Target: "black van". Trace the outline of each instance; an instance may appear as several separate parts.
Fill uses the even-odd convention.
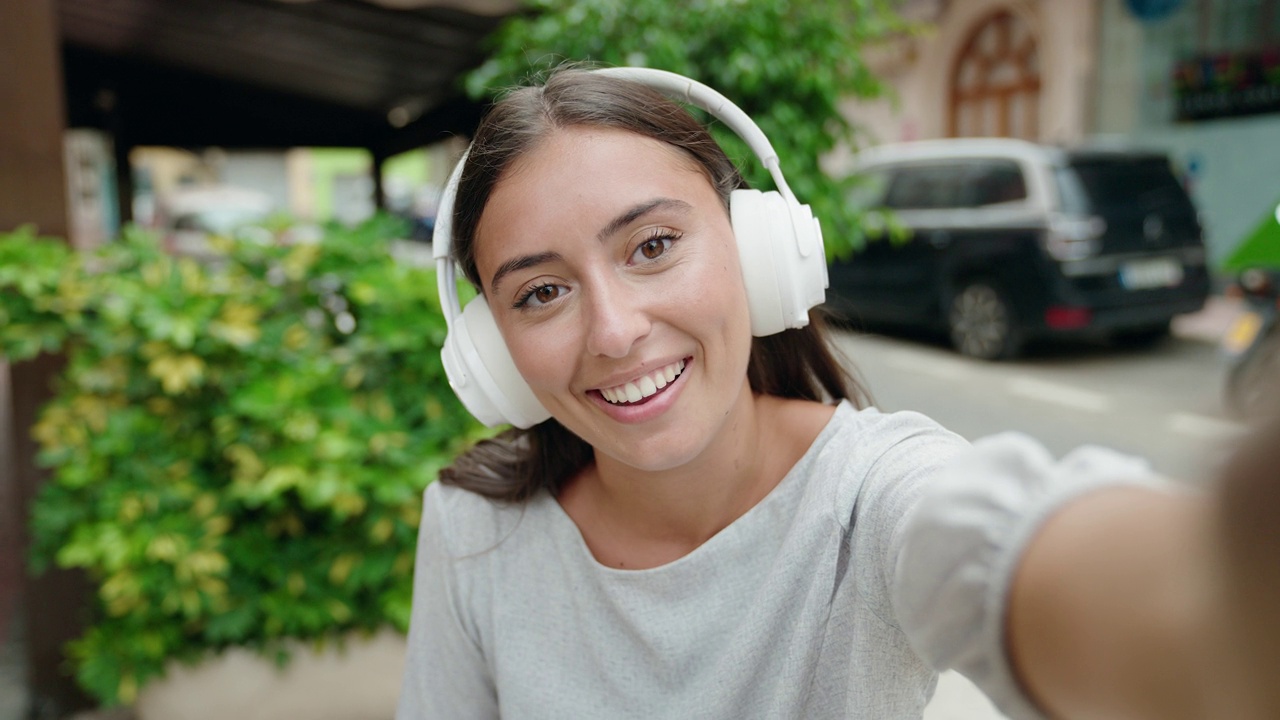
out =
[[[1146,342],[1166,336],[1173,316],[1202,309],[1210,287],[1203,236],[1196,209],[1164,154],[1129,150],[1067,150],[1008,138],[924,141],[880,146],[858,153],[854,171],[863,177],[864,205],[885,210],[906,229],[905,238],[884,236],[870,241],[850,259],[830,264],[827,307],[853,321],[917,325],[946,331],[960,353],[986,359],[1014,357],[1028,339],[1052,335],[1099,334]]]

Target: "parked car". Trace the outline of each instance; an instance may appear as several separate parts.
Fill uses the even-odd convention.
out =
[[[986,359],[1015,357],[1028,340],[1049,336],[1097,334],[1145,342],[1166,336],[1173,316],[1202,309],[1210,287],[1203,236],[1196,208],[1164,154],[1129,149],[1065,149],[1010,139],[953,139],[883,145],[858,154],[854,170],[863,177],[864,206],[887,211],[906,229],[905,238],[883,237],[871,240],[849,260],[831,263],[828,307],[853,321],[905,324],[945,331],[960,353]]]

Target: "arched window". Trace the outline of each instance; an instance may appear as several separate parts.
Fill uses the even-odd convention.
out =
[[[954,66],[951,82],[948,132],[952,136],[1001,136],[1036,140],[1039,134],[1039,118],[1040,78],[1036,38],[1023,18],[1003,9],[991,15],[978,24],[963,47]]]

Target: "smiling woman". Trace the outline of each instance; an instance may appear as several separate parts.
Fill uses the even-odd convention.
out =
[[[436,247],[450,253],[465,276],[483,293],[487,302],[463,315],[485,310],[481,331],[492,321],[497,344],[519,373],[510,403],[527,397],[529,423],[509,417],[492,418],[533,426],[527,433],[518,429],[460,458],[441,478],[498,499],[521,500],[547,489],[554,494],[591,460],[590,426],[608,417],[637,419],[664,414],[659,406],[678,396],[687,367],[707,374],[706,357],[694,357],[694,339],[659,321],[660,343],[645,341],[642,354],[627,349],[650,331],[655,307],[670,316],[717,301],[727,310],[702,314],[714,323],[737,322],[720,332],[722,347],[736,331],[737,350],[721,354],[744,367],[753,392],[812,400],[848,398],[862,406],[866,395],[831,352],[817,317],[810,325],[807,302],[790,330],[779,316],[765,336],[752,339],[748,306],[737,247],[744,239],[731,228],[730,197],[749,192],[731,161],[692,116],[651,88],[606,77],[605,73],[561,72],[543,87],[513,92],[490,113],[458,171],[454,210],[439,227]],[[644,376],[670,376],[659,399],[619,404],[631,384],[646,399]],[[570,341],[580,343],[588,356],[613,359],[581,367],[568,363]],[[729,365],[712,380],[741,385],[743,373]],[[775,254],[766,243],[753,260],[756,265],[770,265]],[[570,392],[554,394],[547,372],[566,375],[558,380]],[[653,450],[662,443],[640,444],[618,437],[613,444]],[[563,417],[550,411],[552,406],[583,410]],[[494,372],[493,384],[507,383],[510,373]],[[825,273],[818,244],[817,285]],[[610,419],[605,434],[616,435],[616,420]],[[576,198],[574,210],[565,213],[566,198]],[[486,367],[466,368],[471,375],[488,373]],[[452,264],[441,273],[442,283],[452,277]],[[697,392],[683,406],[699,406]],[[733,205],[738,213],[751,205],[746,201]],[[676,415],[663,421],[675,428]],[[772,308],[754,316],[783,312]]]
[[[751,337],[745,289],[728,212],[697,164],[656,140],[617,130],[564,128],[547,137],[520,160],[509,179],[495,187],[476,235],[477,270],[481,278],[493,277],[484,287],[491,311],[520,374],[553,418],[596,450],[597,464],[614,460],[635,470],[664,470],[688,465],[699,458],[738,404],[752,401],[746,377]],[[679,364],[680,370],[659,394],[651,376]],[[636,389],[626,404],[607,401],[602,391],[617,388],[626,396],[628,385]],[[575,197],[575,213],[563,214],[558,198]],[[494,268],[523,268],[503,275]],[[519,226],[522,232],[508,235],[504,229]],[[645,397],[639,385],[655,386]]]
[[[768,141],[731,103],[702,85],[664,72],[560,70],[542,86],[516,89],[493,106],[446,190],[434,243],[450,330],[442,354],[452,386],[477,418],[516,426],[461,455],[426,492],[418,548],[414,604],[399,718],[919,718],[942,669],[958,668],[1014,718],[1114,716],[1171,718],[1170,708],[1223,708],[1203,702],[1208,682],[1189,658],[1205,651],[1202,594],[1208,503],[1163,489],[1143,461],[1094,448],[1056,461],[1025,435],[972,445],[917,413],[879,413],[831,350],[816,307],[825,285],[822,243],[807,209],[790,194]],[[750,191],[708,132],[667,95],[698,104],[741,133],[775,178],[777,193]],[[460,309],[454,285],[455,265],[482,295]]]

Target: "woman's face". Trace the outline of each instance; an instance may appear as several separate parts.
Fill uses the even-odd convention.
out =
[[[550,414],[600,452],[638,469],[657,471],[677,467],[696,458],[731,418],[734,407],[751,400],[746,375],[751,339],[747,305],[734,236],[724,205],[697,163],[665,143],[624,131],[596,128],[556,130],[510,168],[495,188],[476,230],[476,262],[489,305],[520,372]]]

